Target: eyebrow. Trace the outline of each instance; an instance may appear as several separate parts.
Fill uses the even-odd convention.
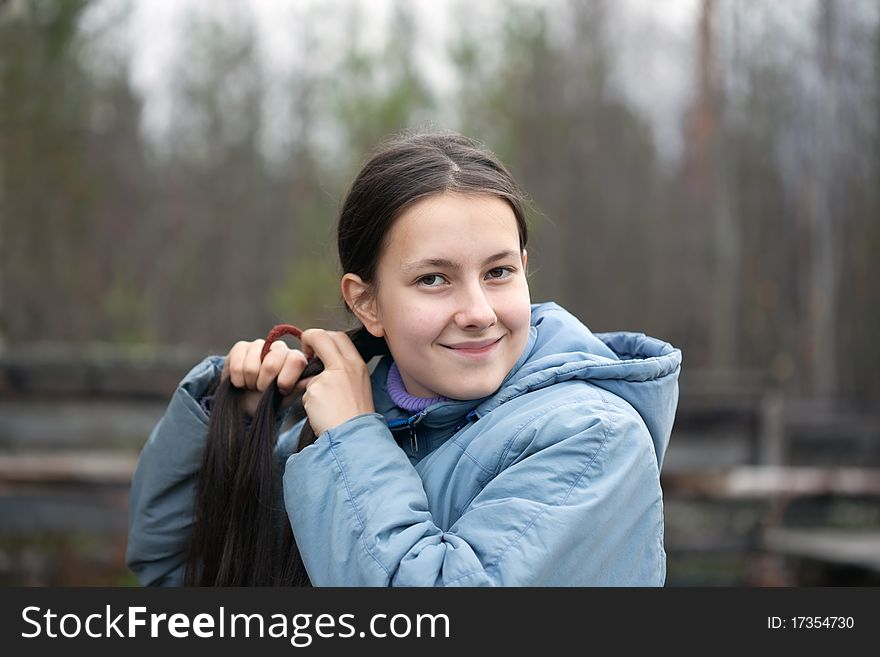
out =
[[[428,258],[410,263],[406,263],[400,267],[404,273],[408,273],[428,267],[436,267],[457,270],[461,270],[461,265],[451,260],[443,258]],[[515,251],[509,249],[488,257],[482,262],[482,267],[492,262],[509,257],[517,257],[520,255]]]

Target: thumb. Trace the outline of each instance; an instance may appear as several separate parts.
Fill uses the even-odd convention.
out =
[[[315,379],[317,375],[315,376],[309,377],[299,380],[294,387],[293,392],[305,392],[311,384]]]

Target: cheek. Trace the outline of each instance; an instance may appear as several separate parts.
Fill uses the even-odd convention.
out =
[[[390,345],[403,350],[434,339],[439,332],[433,332],[433,327],[437,326],[439,320],[436,306],[425,302],[425,299],[393,284],[381,286],[378,297],[378,305],[381,321]],[[405,312],[398,312],[402,307]]]
[[[437,339],[442,332],[445,324],[442,314],[435,308],[410,305],[408,311],[400,316],[395,326],[398,340],[404,340],[413,345],[422,345],[430,343]]]
[[[495,309],[497,315],[511,331],[526,331],[530,325],[531,315],[531,309],[530,300],[528,294],[523,294],[520,290],[516,292],[499,299]]]

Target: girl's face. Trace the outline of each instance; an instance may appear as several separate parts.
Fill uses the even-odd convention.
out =
[[[389,233],[387,245],[378,263],[375,295],[367,302],[362,319],[371,333],[385,337],[409,394],[428,398],[440,395],[454,399],[477,399],[495,392],[525,348],[530,326],[530,296],[525,274],[526,252],[520,250],[517,223],[513,211],[506,202],[496,196],[443,193],[419,201],[398,217]]]

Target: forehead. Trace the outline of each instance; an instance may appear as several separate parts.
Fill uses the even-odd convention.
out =
[[[399,216],[389,232],[385,253],[396,265],[417,259],[438,256],[458,260],[473,256],[483,256],[505,250],[519,251],[519,231],[515,215],[509,204],[502,199],[491,195],[467,195],[451,193],[446,193],[426,198],[414,204]]]

